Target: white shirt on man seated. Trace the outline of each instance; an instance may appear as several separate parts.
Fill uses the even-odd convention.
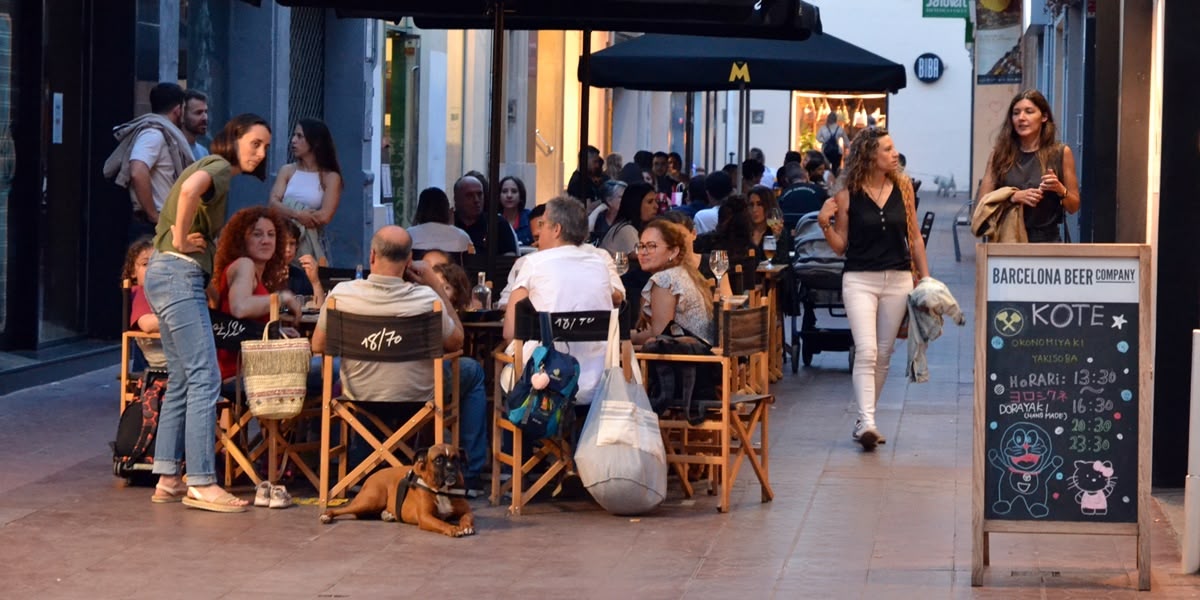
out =
[[[696,212],[693,220],[695,229],[697,235],[702,235],[714,231],[718,222],[718,217],[719,207],[713,206]]]
[[[412,249],[417,250],[438,250],[457,253],[467,251],[471,241],[470,236],[463,230],[455,226],[442,223],[429,222],[407,228],[408,232],[412,239]]]
[[[608,253],[589,246],[564,245],[539,251],[526,256],[512,283],[512,289],[525,289],[534,308],[540,312],[607,311],[613,309],[613,291],[619,291],[623,296],[625,292]],[[604,370],[606,341],[569,344],[559,344],[559,349],[568,353],[580,362],[580,379],[576,404],[590,404]]]

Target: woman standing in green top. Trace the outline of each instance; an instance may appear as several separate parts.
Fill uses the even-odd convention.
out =
[[[227,199],[231,177],[245,173],[265,180],[266,169],[265,158],[272,136],[265,119],[249,113],[233,118],[213,140],[210,155],[192,164],[180,175],[162,209],[155,237],[155,252],[149,264],[144,285],[147,299],[159,319],[163,346],[167,359],[170,382],[161,407],[153,473],[160,475],[152,501],[158,503],[181,501],[188,506],[218,512],[243,512],[248,502],[230,495],[216,483],[214,452],[215,406],[220,395],[221,382],[207,301],[206,289],[213,270],[214,240],[227,217]],[[183,483],[181,460],[186,453],[188,482]]]

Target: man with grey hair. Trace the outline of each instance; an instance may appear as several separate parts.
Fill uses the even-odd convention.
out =
[[[518,244],[516,234],[506,219],[500,218],[498,212],[489,217],[484,216],[485,192],[482,182],[474,176],[465,175],[457,180],[453,186],[454,202],[454,225],[469,235],[477,253],[483,254],[487,252],[486,238],[488,226],[487,217],[496,220],[496,230],[497,236],[495,248],[496,255],[516,255]]]
[[[337,310],[364,316],[417,316],[432,311],[435,302],[441,302],[443,347],[447,353],[461,350],[464,339],[463,328],[437,272],[422,263],[411,261],[412,237],[400,226],[384,226],[372,238],[369,262],[371,271],[366,279],[341,282],[329,292],[328,298],[336,301]],[[397,403],[424,403],[432,397],[433,373],[427,363],[388,363],[343,359],[340,368],[343,395],[352,400]],[[469,493],[483,490],[479,477],[487,460],[486,397],[483,369],[477,361],[463,356],[459,359],[460,411],[460,439],[468,460],[464,473]],[[326,312],[329,301],[322,308],[312,339],[313,353],[323,353],[326,343]],[[445,377],[452,377],[451,365],[445,363]]]
[[[506,340],[512,340],[515,329],[515,306],[527,298],[538,312],[564,312],[610,310],[624,299],[625,291],[615,273],[611,258],[607,253],[585,245],[588,232],[584,206],[572,197],[561,196],[546,202],[546,212],[539,226],[539,250],[527,256],[523,266],[512,283],[513,288],[506,311],[504,334]],[[603,373],[606,344],[602,342],[573,343],[570,348],[562,347],[579,361],[581,370],[576,404],[589,405]]]

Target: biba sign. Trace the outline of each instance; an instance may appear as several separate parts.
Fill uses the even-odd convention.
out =
[[[923,0],[923,17],[930,18],[969,18],[968,0]]]

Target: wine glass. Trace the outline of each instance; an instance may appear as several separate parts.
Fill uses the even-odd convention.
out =
[[[626,274],[629,268],[629,263],[627,253],[618,251],[614,253],[613,259],[616,270],[619,276]]]
[[[763,238],[763,251],[766,259],[764,262],[769,265],[773,260],[776,253],[777,246],[777,242],[774,235],[765,235]]]
[[[717,279],[717,293],[719,298],[721,291],[721,280],[729,268],[729,264],[727,251],[723,250],[713,250],[710,255],[709,261],[709,265],[713,273]]]
[[[777,206],[769,210],[766,222],[768,227],[774,235],[779,235],[782,231],[784,223],[784,216],[782,210]]]

